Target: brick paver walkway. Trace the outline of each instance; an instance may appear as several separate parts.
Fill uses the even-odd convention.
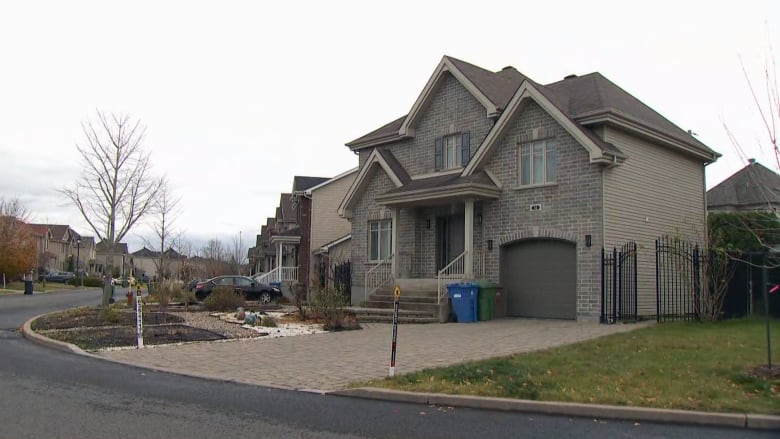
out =
[[[392,329],[391,324],[363,324],[363,330],[289,337],[149,347],[139,350],[109,351],[98,355],[118,361],[153,369],[253,384],[295,389],[328,391],[346,388],[349,384],[387,376],[389,364]],[[466,324],[445,324],[399,325],[396,373],[401,374],[432,367],[439,367],[463,362],[543,349],[643,327],[648,324],[628,324],[606,325],[590,322],[520,319],[500,319],[492,321]]]

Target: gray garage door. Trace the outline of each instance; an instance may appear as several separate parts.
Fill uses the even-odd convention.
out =
[[[504,288],[507,305],[507,315],[542,318],[576,319],[576,251],[573,243],[555,240],[526,240],[500,247],[500,272],[501,284]]]

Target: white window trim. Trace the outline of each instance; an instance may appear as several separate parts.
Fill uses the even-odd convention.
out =
[[[442,137],[442,167],[441,171],[448,171],[460,168],[461,170],[463,167],[461,163],[461,133],[460,132],[447,135]],[[452,140],[454,143],[452,159],[453,159],[454,166],[448,166],[448,158],[451,158],[448,154],[448,140]]]
[[[374,220],[368,221],[368,231],[367,254],[367,263],[377,263],[383,260],[382,256],[382,231],[383,233],[382,225],[386,224],[388,228],[384,230],[390,235],[390,248],[388,252],[388,255],[392,254],[392,219],[381,219],[379,220]],[[377,252],[380,258],[378,259],[373,259],[372,256],[371,237],[372,233],[371,226],[375,223],[379,225],[378,232],[379,236],[377,241],[380,247]]]
[[[553,139],[546,139],[520,143],[517,146],[517,185],[514,189],[522,189],[539,187],[552,186],[556,185],[561,175],[557,175],[555,181],[547,181],[547,148],[551,145],[555,146],[556,150],[556,174],[560,174],[557,171],[557,166],[560,161],[557,152],[558,143]],[[534,146],[540,144],[543,146],[543,163],[542,168],[545,174],[542,182],[538,183],[534,183],[533,172],[534,166],[534,160],[533,156]],[[523,184],[522,181],[523,176],[522,171],[522,148],[525,146],[529,147],[529,169],[531,174],[529,177],[529,184]]]

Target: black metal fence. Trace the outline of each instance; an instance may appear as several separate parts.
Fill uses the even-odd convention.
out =
[[[600,319],[601,323],[610,323],[636,321],[638,317],[637,304],[637,247],[635,242],[631,241],[624,244],[620,249],[614,248],[610,252],[602,248],[601,265],[601,283],[602,287],[601,314]]]
[[[768,289],[780,283],[780,255],[773,253],[769,254],[758,252],[731,255],[730,263],[733,267],[733,275],[729,282],[727,291],[724,300],[722,318],[741,318],[753,315],[761,315],[765,313],[762,275],[763,267],[767,266]],[[774,317],[780,317],[780,292],[767,294],[770,315]]]
[[[343,293],[348,301],[351,297],[351,265],[350,261],[346,261],[339,264],[334,265],[333,270],[333,284],[335,288]]]
[[[681,320],[698,320],[700,307],[702,283],[702,263],[703,255],[698,245],[676,238],[665,236],[656,240],[656,266],[657,318],[658,322],[663,322]]]

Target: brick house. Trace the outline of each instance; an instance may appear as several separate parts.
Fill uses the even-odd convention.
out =
[[[466,279],[487,279],[503,286],[508,316],[594,320],[600,315],[601,250],[633,240],[638,244],[638,305],[640,314],[655,313],[655,279],[653,241],[660,235],[678,232],[692,235],[705,229],[705,165],[717,159],[718,154],[601,75],[570,76],[552,84],[540,85],[509,66],[495,73],[445,55],[407,114],[347,144],[359,157],[359,173],[339,207],[339,213],[352,221],[352,303],[369,300],[394,283],[427,297],[423,290],[435,290],[435,301],[447,300],[443,283]]]

